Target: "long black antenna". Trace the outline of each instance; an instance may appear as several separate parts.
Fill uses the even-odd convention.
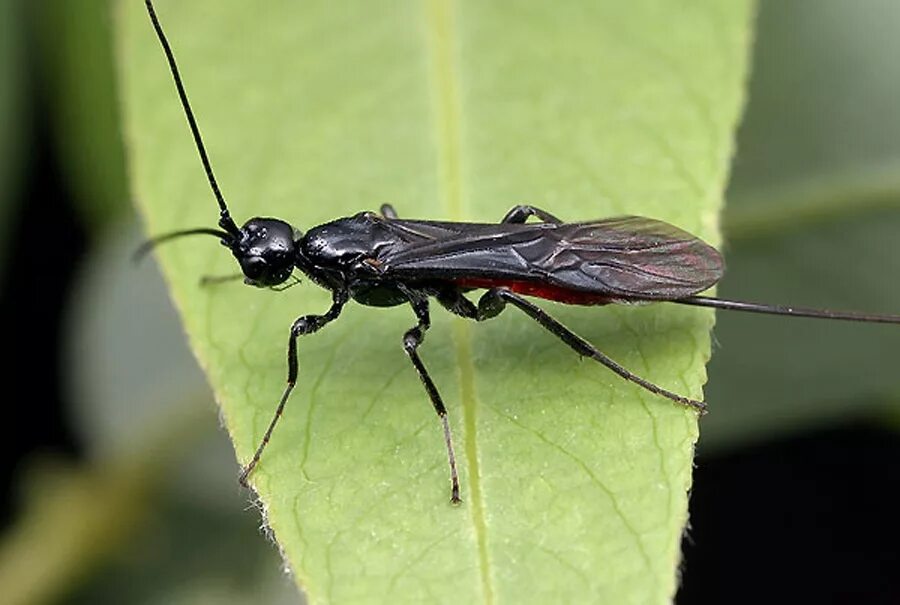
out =
[[[234,237],[240,238],[240,231],[231,216],[224,198],[219,188],[196,121],[189,102],[173,53],[157,16],[151,0],[145,0],[145,4],[152,23],[164,51],[171,72],[198,151],[210,185],[219,205],[220,211],[219,226]]]
[[[669,301],[674,303],[764,314],[851,321],[874,323],[900,324],[900,315],[871,314],[851,311],[838,311],[780,305],[775,305],[723,299],[704,296],[695,296]]]
[[[204,228],[193,228],[195,229],[181,230],[172,232],[161,235],[144,242],[135,252],[133,257],[136,262],[139,261],[158,245],[170,240],[186,236],[201,234],[219,237],[226,244],[232,241],[232,236],[227,232],[214,229]]]

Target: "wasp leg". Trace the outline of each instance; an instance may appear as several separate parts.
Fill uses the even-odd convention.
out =
[[[277,286],[272,286],[268,288],[271,290],[277,292],[282,292],[292,287],[301,283],[301,279],[295,276],[296,275],[291,275],[289,283],[282,284]]]
[[[705,403],[676,394],[642,378],[631,372],[613,360],[551,316],[541,308],[508,290],[500,288],[489,289],[478,301],[476,320],[482,321],[495,317],[503,310],[508,302],[518,308],[550,332],[556,336],[581,356],[589,357],[610,369],[621,377],[640,386],[650,392],[705,414],[707,410]]]
[[[508,211],[500,222],[503,223],[525,223],[530,216],[535,216],[544,222],[558,224],[563,222],[552,214],[539,208],[528,205],[516,205]]]
[[[384,218],[389,219],[399,219],[397,212],[391,204],[383,204],[380,208],[380,212]]]
[[[436,295],[437,301],[446,309],[452,313],[467,319],[478,320],[478,310],[474,303],[468,299],[460,289],[454,287],[439,291]]]
[[[274,429],[282,414],[286,403],[296,383],[298,375],[297,340],[299,336],[314,333],[338,317],[343,307],[349,299],[349,295],[343,291],[334,291],[332,305],[324,315],[309,315],[303,316],[294,321],[291,328],[288,349],[288,372],[287,385],[281,397],[275,412],[251,460],[242,470],[239,477],[239,481],[242,486],[248,487],[247,479],[259,462],[263,451],[269,442]]]
[[[425,333],[430,326],[430,318],[428,301],[427,297],[411,292],[407,292],[412,307],[418,319],[417,325],[407,331],[403,338],[403,347],[412,362],[438,416],[442,425],[447,450],[450,469],[451,487],[451,503],[456,504],[461,502],[456,458],[452,442],[451,431],[446,408],[437,389],[418,354],[417,349],[424,339]]]

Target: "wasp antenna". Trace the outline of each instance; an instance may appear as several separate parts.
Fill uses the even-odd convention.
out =
[[[164,51],[182,105],[210,185],[218,203],[220,211],[219,225],[232,236],[236,237],[240,236],[240,231],[231,216],[224,198],[220,190],[202,139],[201,134],[192,110],[175,59],[174,54],[164,33],[151,0],[145,0],[145,4],[154,29]]]
[[[674,303],[764,314],[801,317],[874,323],[900,324],[900,315],[878,314],[872,314],[849,311],[838,311],[780,305],[775,305],[725,299],[703,296],[695,296],[686,298],[672,300]]]
[[[194,228],[196,229],[180,230],[160,235],[144,242],[140,246],[135,252],[133,256],[133,261],[138,262],[157,246],[162,243],[181,237],[199,234],[203,234],[215,236],[221,239],[226,244],[233,241],[233,237],[229,232],[208,228]]]

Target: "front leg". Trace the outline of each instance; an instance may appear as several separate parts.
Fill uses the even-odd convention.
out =
[[[410,300],[411,305],[418,319],[417,325],[410,329],[404,334],[403,341],[404,350],[411,360],[441,422],[448,454],[451,479],[451,504],[457,504],[461,502],[458,474],[450,427],[446,408],[439,393],[418,354],[417,349],[424,339],[425,333],[430,326],[429,306],[427,297],[418,293],[404,289]]]
[[[333,302],[328,311],[322,315],[306,315],[295,320],[291,326],[288,348],[288,373],[287,384],[274,414],[251,460],[243,469],[239,477],[239,481],[242,486],[247,487],[247,478],[257,465],[265,448],[269,441],[276,425],[282,414],[286,403],[296,383],[298,375],[297,340],[299,336],[314,333],[338,317],[343,307],[349,299],[348,293],[343,290],[335,290],[333,294]]]
[[[223,275],[205,275],[200,278],[199,283],[201,287],[208,287],[224,283],[236,281],[244,278],[244,273],[233,273],[235,274]]]

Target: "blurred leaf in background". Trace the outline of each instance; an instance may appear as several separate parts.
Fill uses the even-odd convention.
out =
[[[95,233],[131,211],[123,158],[111,39],[112,19],[109,0],[43,0],[29,4],[37,49],[36,62],[43,73],[39,83],[46,88],[40,93],[47,102],[45,108],[55,134],[53,138],[63,171],[86,222]]]
[[[19,0],[0,0],[0,280],[4,274],[6,256],[9,252],[9,241],[7,231],[20,185],[20,172],[25,163],[28,150],[23,129],[26,109],[23,100],[24,75],[23,70],[23,32],[17,25],[22,22],[21,13],[23,9]]]
[[[727,297],[797,305],[896,313],[900,308],[900,98],[900,78],[894,61],[900,52],[900,4],[889,0],[853,3],[836,0],[763,3],[747,112],[740,133],[724,221],[727,269],[720,293]],[[773,318],[719,312],[707,397],[715,412],[703,421],[702,451],[737,447],[746,440],[768,438],[785,432],[876,412],[900,401],[900,377],[897,372],[900,331],[894,326]]]

